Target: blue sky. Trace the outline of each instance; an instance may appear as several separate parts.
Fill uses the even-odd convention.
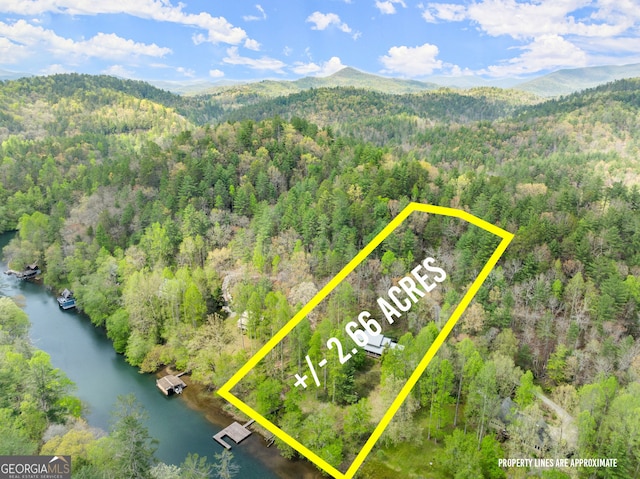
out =
[[[259,1],[229,0],[127,0],[0,0],[0,69],[37,74],[65,72],[104,73],[137,79],[174,81],[292,79],[308,76],[326,76],[346,66],[385,76],[426,79],[433,75],[477,75],[488,79],[525,78],[564,68],[614,64],[640,63],[640,0],[471,0],[467,1],[355,0],[263,0]]]

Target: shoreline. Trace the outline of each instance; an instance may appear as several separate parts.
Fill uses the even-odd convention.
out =
[[[258,430],[252,430],[253,434],[238,445],[232,442],[231,453],[237,447],[241,447],[264,465],[264,467],[282,479],[322,479],[326,477],[311,463],[304,459],[297,459],[291,460],[283,458],[275,445],[268,447],[261,427],[258,426]],[[179,396],[189,408],[202,413],[207,421],[221,428],[226,427],[234,421],[240,421],[247,420],[243,417],[237,416],[224,409],[224,403],[222,399],[217,397],[213,391],[209,391],[202,385],[191,380],[190,375],[185,375],[180,378],[188,385]],[[172,373],[172,369],[168,367],[163,367],[155,373],[156,377]],[[222,452],[222,448],[211,438],[213,454]]]
[[[266,448],[266,442],[260,432],[256,431],[239,445],[233,444],[232,453],[236,447],[242,448],[243,453],[251,455],[264,469],[280,479],[321,479],[325,478],[316,467],[305,459],[288,460],[281,456],[276,446]],[[214,391],[208,391],[205,386],[192,381],[189,375],[181,377],[188,386],[181,395],[188,408],[202,414],[207,422],[221,428],[225,427],[235,420],[234,415],[224,409],[224,401],[216,396]],[[214,462],[214,454],[222,452],[223,448],[216,443],[213,438],[209,436],[210,446],[206,455],[210,462]],[[50,294],[52,289],[42,281],[32,282]],[[158,377],[163,375],[172,369],[163,366],[153,376]],[[77,311],[79,315],[86,316],[81,321],[90,323],[89,319],[83,312]],[[33,330],[34,320],[29,316],[30,328],[30,335]],[[110,351],[115,354],[112,342],[108,339]],[[42,348],[41,349],[51,356],[52,352]],[[5,243],[0,243],[0,254]],[[91,329],[99,329],[95,325],[91,324]],[[89,424],[87,417],[83,414],[83,419]],[[128,364],[127,368],[138,369]],[[6,233],[2,235],[2,239],[7,238]],[[153,391],[160,395],[160,391]],[[239,475],[242,476],[242,468]],[[106,428],[99,428],[106,431]]]

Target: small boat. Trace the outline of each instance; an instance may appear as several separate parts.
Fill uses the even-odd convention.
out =
[[[66,310],[71,309],[76,307],[76,302],[72,292],[67,289],[65,289],[62,293],[57,299],[58,304],[61,309]]]

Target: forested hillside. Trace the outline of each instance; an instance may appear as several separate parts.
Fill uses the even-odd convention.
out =
[[[221,117],[226,120],[239,121],[249,118],[258,121],[276,116],[290,120],[294,117],[300,117],[324,127],[330,127],[337,133],[372,142],[381,146],[392,142],[398,144],[405,142],[414,134],[436,124],[464,124],[507,117],[523,106],[533,104],[539,100],[531,94],[494,88],[478,88],[467,90],[442,89],[419,93],[405,94],[391,94],[357,88],[319,88],[257,102],[235,109],[230,109]]]
[[[383,77],[365,73],[352,68],[346,67],[327,77],[307,77],[292,81],[285,81],[267,80],[237,85],[219,86],[200,92],[199,97],[208,94],[217,103],[227,108],[234,109],[245,104],[252,104],[278,97],[282,97],[314,89],[330,89],[338,87],[353,88],[387,94],[400,94],[415,93],[439,88],[438,84],[417,81]]]
[[[433,463],[436,477],[517,477],[518,471],[498,468],[498,457],[614,457],[618,468],[579,469],[579,477],[634,477],[640,467],[640,203],[638,155],[639,80],[622,81],[546,103],[505,90],[481,89],[463,93],[440,91],[408,95],[389,95],[350,89],[318,89],[228,111],[210,98],[184,100],[140,84],[71,75],[2,83],[0,90],[0,125],[3,137],[0,155],[0,231],[20,230],[4,253],[16,269],[39,260],[45,283],[56,290],[69,287],[94,324],[105,328],[117,351],[142,370],[154,371],[163,363],[190,370],[193,378],[214,390],[226,380],[410,201],[464,209],[515,234],[515,239],[363,468],[362,477],[379,478],[418,475]],[[472,228],[431,220],[410,223],[367,260],[360,280],[346,283],[317,315],[242,386],[248,401],[337,466],[348,464],[380,415],[376,400],[398,387],[429,344],[495,244]],[[432,303],[404,315],[390,332],[404,347],[377,360],[363,359],[327,370],[321,390],[297,390],[290,380],[307,354],[329,355],[325,344],[386,285],[391,284],[428,253],[446,263],[448,276]],[[575,477],[576,469],[560,471],[549,477]],[[241,334],[237,322],[244,311],[246,334]],[[206,124],[204,117],[230,119]],[[281,443],[283,454],[295,454]]]
[[[573,93],[577,91],[595,87],[601,84],[621,79],[637,77],[640,73],[640,64],[637,64],[600,66],[561,70],[518,84],[516,88],[543,96],[547,97],[565,95]]]
[[[14,81],[0,82],[0,139],[4,140],[11,135],[32,139],[41,139],[48,136],[57,137],[67,137],[82,134],[136,134],[145,133],[153,135],[157,138],[168,135],[173,135],[185,128],[189,121],[200,123],[211,120],[220,115],[222,110],[203,98],[197,99],[178,96],[141,81],[122,80],[107,76],[95,76],[76,74],[58,75],[22,78]]]

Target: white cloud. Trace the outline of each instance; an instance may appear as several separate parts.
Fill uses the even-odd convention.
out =
[[[375,5],[379,10],[382,14],[396,14],[396,9],[394,4],[398,4],[405,8],[407,7],[403,0],[386,0],[384,1],[376,0]]]
[[[434,16],[441,20],[448,21],[459,21],[464,20],[465,16],[466,9],[463,5],[451,4],[429,4]]]
[[[247,38],[244,43],[244,47],[251,50],[255,51],[259,51],[260,49],[261,44],[255,40]]]
[[[442,61],[436,59],[439,52],[438,47],[428,43],[414,47],[400,46],[396,46],[389,49],[387,55],[380,57],[380,60],[385,67],[383,73],[399,74],[410,77],[418,77],[428,75],[443,67]]]
[[[293,52],[293,49],[291,47],[287,46],[285,46],[283,50],[283,54],[286,56],[290,56]]]
[[[0,36],[0,64],[11,64],[16,63],[30,55],[30,53],[27,47],[23,45],[12,42],[8,38]]]
[[[513,0],[485,0],[482,2],[473,4],[468,7],[467,17],[478,24],[480,29],[493,36],[508,35],[517,39],[528,39],[548,34],[565,34],[598,35],[597,30],[607,29],[608,25],[587,24],[576,20],[570,13],[578,9],[589,5],[590,0],[565,0],[549,2],[531,2],[517,3]]]
[[[601,21],[606,23],[617,22],[624,22],[633,23],[640,20],[640,11],[636,0],[600,0],[597,2],[598,8],[591,16],[592,20]]]
[[[112,33],[108,34],[103,33],[100,33],[86,41],[74,42],[72,51],[84,56],[97,57],[105,59],[115,59],[141,56],[162,57],[171,52],[171,49],[153,44],[144,44],[120,37]],[[59,53],[63,55],[66,53],[64,47]]]
[[[430,23],[435,23],[438,21],[428,9],[424,9],[421,16],[422,16],[424,20]]]
[[[322,64],[322,68],[318,76],[328,76],[333,74],[345,68],[347,66],[342,63],[340,58],[335,56]]]
[[[266,20],[267,18],[266,12],[260,4],[256,4],[255,7],[261,14],[260,16],[252,15],[243,16],[243,20],[248,22],[253,21],[255,21]]]
[[[463,68],[465,69],[460,68],[460,66],[456,65],[448,65],[450,70],[449,73],[450,76],[455,77],[470,76],[474,76],[475,72],[468,68]]]
[[[184,76],[189,78],[193,78],[195,75],[195,71],[192,69],[187,68],[183,67],[178,67],[177,66],[176,71]]]
[[[54,56],[68,58],[69,56],[92,57],[115,60],[141,56],[162,57],[171,53],[171,49],[153,44],[144,44],[112,34],[99,33],[87,40],[76,41],[59,36],[54,31],[32,25],[23,20],[19,20],[12,24],[0,22],[0,36],[4,37],[5,45],[7,40],[25,47],[32,53],[41,48],[49,52]]]
[[[550,1],[482,0],[471,3],[467,6],[449,3],[429,3],[423,7],[422,17],[428,22],[447,21],[447,22],[468,20],[478,25],[480,30],[492,36],[508,35],[515,39],[526,40],[549,34],[586,36],[591,37],[607,37],[619,35],[631,28],[640,18],[640,8],[631,0],[614,1],[608,0],[597,0],[595,11],[589,16],[576,19],[574,14],[581,9],[594,6],[594,0],[558,0]]]
[[[121,65],[113,65],[100,72],[107,75],[120,77],[125,78],[135,78],[134,73]]]
[[[321,31],[326,29],[330,26],[335,26],[342,31],[346,33],[351,33],[352,31],[350,27],[346,23],[342,22],[339,16],[334,13],[330,13],[324,14],[320,12],[316,11],[307,18],[305,22],[313,23],[312,29]]]
[[[613,53],[618,55],[623,54],[640,54],[639,44],[640,44],[638,37],[624,36],[613,38],[599,38],[594,40],[590,39],[579,39],[575,41],[575,44],[596,53]]]
[[[542,35],[530,44],[520,48],[525,51],[520,55],[505,61],[498,65],[489,66],[486,70],[479,72],[497,77],[501,77],[525,75],[548,69],[582,67],[588,64],[587,53],[559,35]]]
[[[306,63],[296,62],[294,67],[292,69],[296,74],[305,75],[315,74],[313,76],[328,76],[347,67],[342,63],[340,58],[335,56],[320,65],[313,62]]]
[[[303,75],[307,75],[319,72],[322,69],[319,65],[313,62],[306,63],[300,62],[295,62],[292,69],[296,74]]]
[[[46,13],[55,13],[73,15],[124,14],[140,18],[164,22],[174,23],[199,28],[208,32],[201,37],[212,43],[225,43],[235,45],[242,43],[248,36],[242,28],[235,27],[223,17],[214,17],[205,11],[195,14],[183,12],[184,4],[180,3],[176,6],[172,5],[170,0],[142,0],[130,1],[94,0],[3,0],[0,4],[0,12],[11,13],[23,15],[40,15]]]
[[[476,0],[464,4],[437,2],[419,5],[424,19],[430,23],[464,21],[476,26],[479,31],[494,37],[507,36],[519,42],[520,54],[477,72],[496,76],[523,75],[549,69],[579,67],[588,65],[608,63],[632,63],[640,60],[640,11],[637,0]]]
[[[223,58],[223,62],[233,65],[243,65],[256,70],[270,70],[279,73],[284,73],[283,69],[286,65],[279,60],[264,56],[259,59],[255,59],[239,56],[237,47],[231,47],[227,49],[227,57]]]
[[[69,73],[70,71],[62,65],[60,64],[52,64],[47,67],[41,70],[40,73],[44,75],[51,75],[56,74]]]
[[[224,77],[224,72],[218,69],[211,69],[213,70],[209,70],[209,76],[213,78],[219,78]]]
[[[390,1],[380,1],[376,0],[375,6],[377,7],[382,14],[395,14],[396,12],[395,8],[392,2]]]
[[[208,41],[206,36],[204,34],[200,33],[192,35],[192,40],[195,45],[199,45]]]

